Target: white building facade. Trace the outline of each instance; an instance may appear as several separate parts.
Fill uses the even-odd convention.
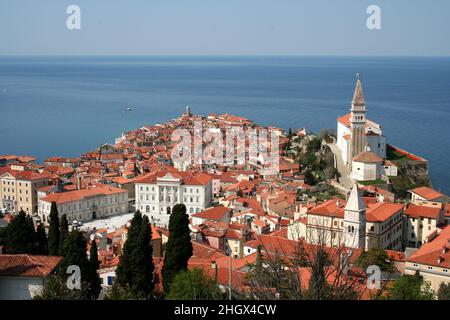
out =
[[[69,222],[76,220],[79,221],[88,221],[120,214],[128,213],[128,193],[126,190],[101,184],[97,184],[84,189],[51,194],[43,198],[39,199],[38,214],[43,221],[48,223],[51,209],[51,203],[56,202],[59,216],[66,214]]]
[[[213,196],[212,189],[212,177],[203,173],[193,175],[186,172],[169,172],[161,174],[147,175],[140,179],[136,180],[135,186],[136,198],[136,209],[149,216],[150,220],[158,225],[168,226],[171,211],[174,205],[182,203],[186,206],[187,214],[191,215],[201,211],[211,206]]]
[[[345,165],[352,166],[351,159],[368,146],[372,152],[373,152],[383,159],[386,159],[386,139],[383,135],[380,125],[370,120],[365,117],[366,108],[360,80],[358,78],[353,99],[351,112],[337,119],[337,146],[341,152],[342,159]],[[359,152],[352,151],[352,143],[355,143],[355,137],[352,137],[352,125],[355,126],[355,123],[364,127],[363,131],[358,133],[364,136],[357,139],[359,146],[354,146]],[[358,131],[353,128],[353,134],[356,134]],[[355,121],[359,119],[359,123]]]

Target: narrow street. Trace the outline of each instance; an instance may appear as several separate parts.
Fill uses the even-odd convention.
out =
[[[327,144],[330,148],[335,156],[336,163],[336,167],[340,175],[338,184],[339,183],[343,187],[348,190],[350,190],[352,183],[348,169],[345,165],[340,151],[338,147],[337,147],[335,143],[327,143]]]

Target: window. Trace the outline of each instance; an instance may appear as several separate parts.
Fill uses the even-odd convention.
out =
[[[112,276],[108,276],[107,279],[107,284],[111,286],[113,283],[113,281],[114,277]]]

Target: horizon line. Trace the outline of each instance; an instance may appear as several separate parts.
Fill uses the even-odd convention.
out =
[[[328,58],[326,57],[335,58],[343,57],[380,58],[450,58],[450,54],[446,55],[417,55],[413,54],[409,55],[403,54],[391,54],[387,55],[371,54],[318,54],[13,54],[0,54],[0,58],[38,57],[68,57],[66,58],[75,57],[287,57],[285,58],[294,57],[319,57]]]

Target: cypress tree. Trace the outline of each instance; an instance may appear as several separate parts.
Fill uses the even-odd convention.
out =
[[[43,255],[48,255],[48,244],[47,237],[45,231],[44,225],[41,223],[37,226],[36,233],[36,254]]]
[[[67,218],[66,214],[63,214],[60,220],[60,233],[59,250],[59,254],[63,256],[64,256],[63,248],[63,244],[65,240],[68,236],[69,232],[69,227]]]
[[[170,291],[170,285],[177,273],[187,270],[188,262],[189,259],[192,255],[193,250],[190,236],[189,221],[189,217],[186,213],[186,208],[184,204],[178,204],[173,207],[169,222],[169,238],[166,246],[163,269],[162,270],[164,292]]]
[[[95,271],[96,276],[93,275],[92,268],[87,256],[86,240],[81,232],[77,230],[72,230],[64,242],[63,246],[63,250],[65,254],[64,258],[60,266],[60,276],[64,279],[67,277],[66,272],[69,265],[77,265],[80,269],[81,273],[82,295],[84,299],[96,299],[100,290],[98,287],[100,284],[98,275]]]
[[[52,202],[51,204],[50,219],[50,223],[48,237],[48,243],[49,255],[54,256],[58,255],[59,253],[60,235],[59,223],[59,219],[57,207],[55,202]]]
[[[119,265],[116,270],[116,277],[117,281],[121,286],[125,287],[129,286],[130,288],[133,281],[134,259],[134,255],[137,249],[138,245],[138,239],[140,234],[140,230],[142,223],[142,216],[139,210],[135,212],[135,213],[131,221],[129,229],[128,228],[127,239],[123,248],[123,253],[120,259]]]
[[[98,259],[98,252],[96,242],[94,238],[91,243],[89,259],[89,280],[90,287],[89,294],[91,299],[97,299],[99,294],[101,290],[101,280],[97,272],[100,267],[100,263]]]
[[[26,215],[26,214],[22,209],[19,213],[11,222],[6,228],[5,233],[5,252],[12,254],[30,254],[34,253],[35,249],[35,241],[36,237],[35,230],[33,224],[32,218]]]
[[[132,219],[128,233],[127,239],[124,245],[123,252],[116,273],[118,285],[128,290],[131,295],[136,298],[149,298],[154,288],[153,277],[154,265],[152,259],[151,232],[149,221],[147,216],[142,217],[140,211],[137,211]]]
[[[134,274],[134,287],[136,288],[137,292],[141,292],[145,298],[149,298],[154,289],[153,276],[154,266],[153,262],[152,253],[153,249],[151,243],[151,227],[147,216],[144,216],[142,220],[140,232],[138,242],[138,249],[136,253],[136,271]]]

